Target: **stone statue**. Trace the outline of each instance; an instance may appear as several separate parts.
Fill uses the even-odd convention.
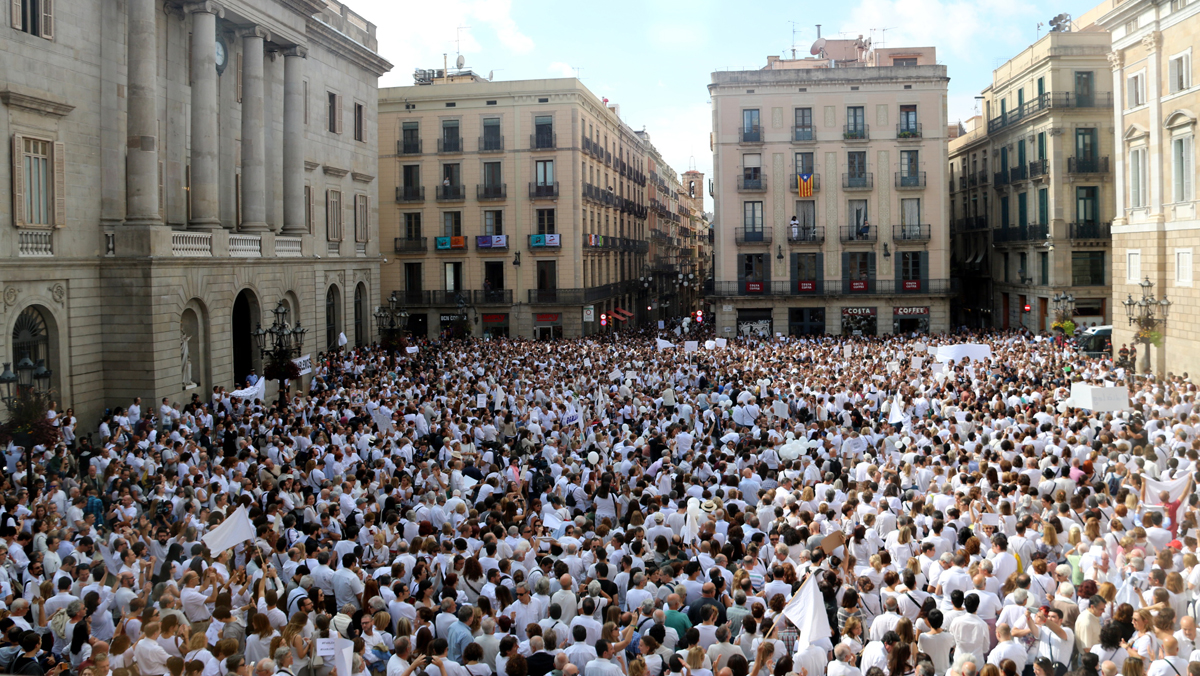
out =
[[[180,349],[182,389],[186,391],[198,386],[192,378],[192,365],[190,357],[190,341],[192,337],[185,331],[181,331]]]

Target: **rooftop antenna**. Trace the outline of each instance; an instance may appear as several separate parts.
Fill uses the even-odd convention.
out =
[[[585,68],[583,67],[573,67],[571,68],[575,71],[575,75],[576,79],[580,79],[581,81],[581,71]]]
[[[792,33],[791,52],[792,60],[796,60],[796,42],[797,26],[797,22],[793,21],[789,21],[792,27]]]
[[[461,52],[461,31],[465,29],[469,31],[470,26],[460,26],[456,28],[456,53],[459,57],[457,60],[459,70],[463,67],[465,61],[462,57]]]
[[[1036,35],[1035,39],[1040,39],[1040,34],[1042,27],[1043,29],[1044,23],[1042,22],[1038,22],[1037,24],[1036,31]]]
[[[883,48],[886,44],[886,33],[888,30],[892,30],[897,27],[891,27],[887,28],[876,29],[881,31],[881,38],[876,48]]]

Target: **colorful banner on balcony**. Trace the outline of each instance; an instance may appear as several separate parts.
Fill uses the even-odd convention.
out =
[[[507,248],[507,235],[485,235],[476,237],[477,242],[476,246],[480,249],[489,248]]]
[[[435,248],[438,250],[447,250],[451,249],[451,237],[435,237]]]
[[[546,247],[546,235],[530,235],[530,247]]]
[[[545,234],[545,246],[550,247],[561,247],[561,235],[557,234]]]
[[[811,197],[813,194],[813,174],[800,174],[797,176],[798,190],[798,195],[801,197]]]

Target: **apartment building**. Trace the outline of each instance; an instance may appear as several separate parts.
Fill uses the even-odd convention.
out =
[[[597,97],[575,78],[494,82],[462,69],[417,71],[414,86],[382,89],[379,97],[380,181],[395,193],[381,197],[380,232],[393,246],[381,272],[385,297],[395,290],[409,314],[409,332],[434,338],[444,331],[469,329],[475,336],[573,337],[611,330],[619,324],[646,320],[640,281],[649,249],[646,153],[644,142],[619,118],[619,108]]]
[[[638,134],[646,145],[648,178],[647,191],[649,210],[648,225],[650,236],[647,266],[639,280],[650,295],[644,304],[652,321],[665,320],[690,314],[696,310],[705,273],[700,263],[697,242],[703,210],[703,195],[704,175],[692,169],[682,177],[666,163],[646,132],[641,130]]]
[[[1157,326],[1150,367],[1157,372],[1188,373],[1193,379],[1200,369],[1200,296],[1195,287],[1194,255],[1200,243],[1200,222],[1197,218],[1196,185],[1196,128],[1200,105],[1200,90],[1194,76],[1194,53],[1200,34],[1200,2],[1133,0],[1116,5],[1097,21],[1112,34],[1112,53],[1108,56],[1112,72],[1115,214],[1113,221],[1113,263],[1114,347],[1133,342],[1138,326],[1130,323],[1124,303],[1142,301],[1143,293],[1171,303],[1165,326]],[[1139,355],[1146,355],[1147,345],[1138,344]],[[1160,319],[1166,311],[1160,306],[1155,316]],[[1135,318],[1140,309],[1130,307]]]
[[[1048,331],[1059,315],[1070,312],[1077,326],[1111,323],[1110,228],[1114,213],[1111,125],[1112,86],[1105,74],[1111,36],[1084,16],[1074,23],[1085,27],[1074,32],[1051,32],[993,71],[993,81],[978,100],[982,114],[963,125],[970,131],[949,143],[949,196],[952,246],[951,275],[964,281],[953,306],[954,324],[1003,328],[1022,326],[1034,332]],[[1054,302],[1055,296],[1069,295],[1075,299],[1074,308]]]
[[[719,334],[823,334],[876,335],[897,332],[946,331],[949,320],[949,241],[945,186],[947,142],[946,94],[948,78],[932,47],[873,49],[862,40],[823,40],[819,57],[787,60],[771,57],[762,70],[713,73],[709,88],[714,110],[714,282],[710,297]]]

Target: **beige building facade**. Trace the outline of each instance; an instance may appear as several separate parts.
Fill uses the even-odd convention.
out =
[[[640,131],[639,135],[647,145],[647,159],[648,177],[647,192],[650,209],[647,225],[650,234],[648,268],[639,280],[650,293],[645,305],[652,321],[666,320],[691,315],[697,308],[706,271],[697,245],[703,215],[703,197],[704,175],[692,169],[681,175],[669,166],[651,142],[648,132]]]
[[[1077,325],[1105,325],[1112,321],[1110,229],[1114,211],[1111,81],[1106,77],[1110,35],[1093,24],[1078,32],[1050,32],[994,71],[992,84],[983,91],[979,103],[983,114],[966,122],[969,132],[949,142],[949,192],[953,249],[951,263],[954,276],[964,280],[954,311],[954,323],[975,327],[1024,327],[1035,332],[1048,331],[1059,315],[1053,298],[1064,293],[1076,298],[1073,319]]]
[[[306,352],[314,357],[344,333],[355,343],[371,340],[370,310],[378,301],[378,240],[375,220],[377,155],[374,127],[377,78],[391,66],[376,53],[375,26],[333,0],[231,0],[218,2],[88,1],[67,5],[41,0],[15,0],[0,25],[0,131],[9,149],[0,176],[0,224],[0,355],[5,363],[28,358],[53,370],[52,386],[61,407],[73,407],[84,429],[92,429],[104,408],[142,401],[206,399],[213,386],[233,386],[262,364],[250,334],[258,324],[271,325],[271,309],[283,301],[292,323],[307,327]]]
[[[714,194],[714,283],[709,298],[719,334],[817,334],[880,335],[895,332],[941,332],[949,328],[949,241],[946,178],[947,137],[946,100],[948,78],[932,47],[872,49],[860,40],[828,40],[819,58],[787,60],[771,57],[763,70],[713,73],[709,90],[713,103]]]
[[[1200,244],[1200,221],[1197,217],[1196,186],[1196,128],[1200,107],[1200,90],[1194,75],[1196,45],[1200,42],[1200,2],[1134,0],[1116,6],[1098,20],[1112,34],[1111,71],[1112,76],[1115,156],[1114,179],[1117,186],[1113,227],[1113,304],[1118,307],[1114,317],[1113,347],[1133,342],[1136,326],[1131,326],[1120,303],[1143,298],[1140,283],[1150,280],[1156,299],[1166,298],[1172,303],[1160,346],[1151,349],[1151,367],[1158,372],[1188,373],[1193,378],[1200,370],[1200,296],[1195,287],[1195,255]],[[1146,347],[1138,344],[1139,354],[1144,354]]]
[[[466,328],[475,336],[572,337],[610,331],[616,324],[646,320],[640,281],[648,252],[645,143],[619,118],[619,108],[599,99],[574,78],[493,82],[463,71],[425,71],[415,86],[381,89],[379,177],[388,190],[380,216],[381,235],[392,244],[382,271],[384,298],[396,290],[409,315],[409,332],[432,337]]]

